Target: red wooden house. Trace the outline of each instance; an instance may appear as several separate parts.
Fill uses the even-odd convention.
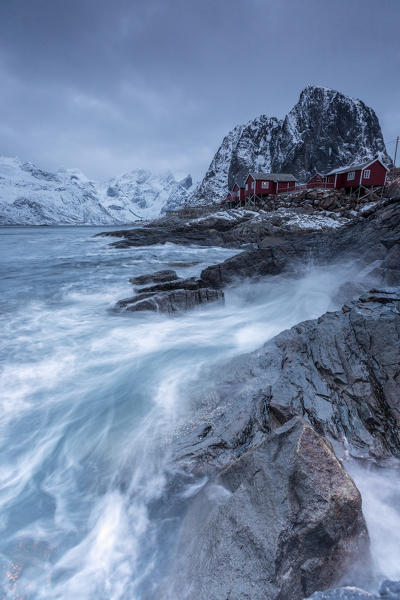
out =
[[[374,159],[360,164],[356,164],[346,167],[334,170],[327,174],[326,177],[334,178],[334,187],[347,189],[361,186],[366,187],[379,187],[384,185],[386,181],[386,177],[389,169],[378,159]]]
[[[245,203],[246,198],[245,197],[245,187],[243,186],[242,185],[239,189],[239,199],[240,203]]]
[[[335,179],[334,175],[324,175],[320,173],[316,172],[308,181],[306,185],[307,188],[314,187],[330,188],[334,187],[334,179]]]
[[[252,196],[261,197],[271,194],[275,194],[295,189],[296,183],[296,178],[291,174],[287,174],[283,173],[279,174],[269,173],[249,173],[245,181],[245,197],[248,198]]]

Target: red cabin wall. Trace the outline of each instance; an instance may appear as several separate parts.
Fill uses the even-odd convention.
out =
[[[245,199],[245,188],[243,187],[241,187],[239,191],[239,198],[240,202],[244,201]]]
[[[250,175],[244,184],[246,185],[244,186],[248,185],[248,190],[246,190],[246,186],[245,189],[245,196],[247,196],[253,194],[254,192],[251,187],[252,182],[254,181],[252,177]]]
[[[341,187],[349,188],[352,187],[358,187],[360,183],[360,178],[361,170],[359,169],[354,171],[355,173],[354,179],[348,180],[348,178],[349,172],[348,172],[341,174],[341,183],[342,183]]]
[[[279,193],[287,191],[291,191],[291,190],[295,189],[296,182],[294,181],[290,181],[288,182],[277,182],[277,189],[276,193]]]
[[[273,193],[275,193],[275,182],[268,180],[257,180],[255,188],[256,192],[254,192],[258,195],[267,195]],[[266,189],[262,188],[262,181],[269,181],[269,185],[268,189]]]
[[[325,179],[318,174],[316,174],[306,183],[309,185],[314,185],[318,184],[323,183],[324,180]]]
[[[376,161],[366,168],[370,170],[370,178],[366,179],[363,175],[362,182],[363,185],[372,186],[380,186],[384,185],[387,171],[379,161]]]

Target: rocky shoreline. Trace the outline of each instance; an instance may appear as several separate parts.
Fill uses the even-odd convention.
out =
[[[205,268],[198,278],[179,279],[175,272],[149,275],[146,280],[132,282],[138,289],[136,295],[117,304],[117,310],[153,310],[173,313],[209,301],[223,301],[223,290],[236,282],[284,273],[295,275],[308,260],[332,270],[339,261],[350,261],[366,274],[357,284],[350,280],[339,290],[340,309],[282,332],[257,351],[231,361],[209,376],[201,397],[193,398],[193,418],[173,441],[175,463],[182,472],[205,481],[183,517],[177,553],[156,597],[217,600],[236,599],[300,600],[311,596],[317,600],[382,598],[400,598],[399,586],[392,582],[381,585],[380,597],[349,586],[326,592],[320,591],[335,585],[370,585],[371,573],[368,539],[359,492],[337,457],[349,456],[378,465],[400,458],[400,202],[387,199],[358,212],[337,227],[309,230],[278,226],[256,211],[246,211],[230,220],[216,214],[183,223],[182,218],[149,225],[146,229],[116,233],[122,239],[113,245],[125,247],[164,242],[234,245],[247,249],[220,264]]]

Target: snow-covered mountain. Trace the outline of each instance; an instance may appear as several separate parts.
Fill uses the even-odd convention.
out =
[[[173,209],[184,204],[193,188],[190,175],[178,182],[171,172],[158,176],[143,170],[136,170],[115,178],[104,184],[91,181],[78,171],[61,169],[54,173],[44,171],[32,163],[25,163],[16,158],[0,157],[0,224],[29,224],[33,225],[46,224],[124,224],[141,219],[154,219],[167,210]]]
[[[328,88],[308,86],[301,92],[299,100],[284,119],[280,120],[262,115],[244,125],[237,126],[227,134],[214,157],[202,182],[189,199],[189,204],[220,202],[237,180],[240,184],[249,171],[266,172],[286,172],[294,174],[300,181],[305,181],[316,171],[322,172],[378,156],[387,163],[391,162],[386,151],[380,126],[375,112],[360,101]]]
[[[165,174],[157,176],[146,170],[137,170],[114,178],[105,184],[98,187],[98,191],[102,205],[114,218],[128,222],[139,218],[153,219],[168,210],[173,210],[184,204],[187,199],[189,190],[193,187],[191,175],[179,181],[176,180],[173,174],[169,172]]]

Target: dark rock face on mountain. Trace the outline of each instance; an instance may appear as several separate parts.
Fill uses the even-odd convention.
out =
[[[200,186],[189,200],[191,204],[220,202],[226,195],[227,189],[231,189],[236,181],[241,183],[249,171],[278,172],[286,172],[294,174],[300,181],[305,181],[316,171],[323,172],[379,155],[386,162],[391,163],[386,151],[380,126],[375,112],[361,101],[353,99],[334,90],[319,87],[309,86],[302,91],[298,102],[283,120],[268,117],[264,115],[234,129],[225,137],[212,162]]]
[[[367,568],[369,560],[369,540],[361,510],[361,499],[358,490],[335,456],[329,444],[316,433],[311,426],[299,418],[294,418],[237,460],[230,461],[229,465],[206,485],[191,505],[185,517],[176,560],[168,581],[162,583],[162,598],[186,600],[220,600],[226,598],[260,600],[298,600],[318,589],[337,581],[343,574],[347,565],[356,562]]]

